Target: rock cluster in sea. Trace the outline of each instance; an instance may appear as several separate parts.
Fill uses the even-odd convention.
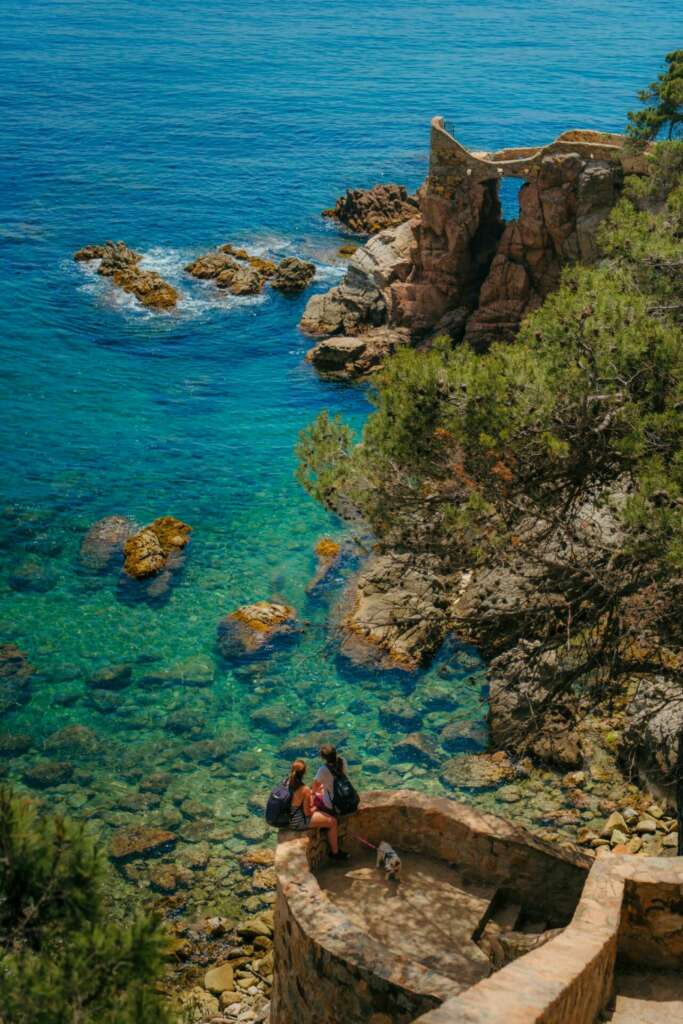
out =
[[[258,295],[267,282],[273,288],[287,294],[295,294],[305,289],[315,277],[315,265],[295,257],[287,257],[278,264],[258,256],[251,255],[245,250],[226,244],[213,251],[198,257],[184,268],[188,274],[202,280],[212,280],[218,288],[223,288],[236,295]]]
[[[142,305],[157,310],[168,310],[175,307],[179,298],[177,290],[154,271],[140,269],[139,265],[142,257],[121,241],[116,242],[108,241],[101,245],[88,245],[75,253],[74,258],[77,262],[98,261],[97,273],[110,278],[114,284],[135,297]]]

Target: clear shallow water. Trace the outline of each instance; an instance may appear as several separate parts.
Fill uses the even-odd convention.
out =
[[[663,54],[680,43],[683,13],[668,2],[574,2],[379,3],[189,5],[36,1],[3,5],[4,53],[0,82],[4,145],[0,165],[0,304],[3,348],[0,415],[5,512],[0,525],[0,639],[20,644],[38,670],[30,705],[2,721],[2,729],[31,732],[37,745],[25,757],[7,761],[4,770],[15,780],[41,755],[41,741],[66,724],[84,723],[101,737],[98,753],[49,753],[79,765],[81,775],[44,793],[107,829],[137,819],[124,805],[145,772],[172,766],[175,781],[148,821],[173,820],[173,795],[195,794],[236,850],[260,834],[254,817],[241,837],[249,796],[267,787],[282,741],[323,722],[349,733],[349,749],[370,765],[363,781],[394,784],[401,778],[439,791],[438,770],[418,766],[383,769],[398,733],[379,722],[378,710],[392,693],[414,691],[432,735],[453,712],[476,724],[483,719],[481,678],[449,653],[417,680],[351,669],[339,662],[325,626],[335,587],[312,602],[304,592],[315,565],[312,545],[321,534],[341,535],[343,528],[311,503],[293,481],[293,445],[298,431],[325,407],[361,422],[367,410],[363,391],[319,382],[303,359],[308,343],[295,328],[307,296],[291,300],[270,292],[257,299],[235,300],[182,276],[187,258],[226,241],[271,253],[307,256],[319,266],[315,288],[328,288],[344,271],[335,254],[342,237],[318,215],[344,188],[394,179],[415,188],[426,173],[429,118],[447,115],[462,142],[477,148],[543,142],[569,126],[619,129],[636,90],[655,77]],[[94,578],[82,572],[77,555],[82,536],[92,521],[117,512],[145,523],[158,515],[175,514],[195,529],[186,568],[166,605],[122,602],[116,574]],[[211,688],[149,689],[143,676],[194,655],[214,660],[217,619],[241,603],[281,595],[310,623],[298,644],[251,671],[215,663],[216,679]],[[77,247],[122,237],[184,292],[177,314],[151,315],[70,258]],[[98,666],[133,662],[135,682],[107,714],[90,705],[83,680]],[[46,593],[18,593],[9,586],[10,573],[28,556],[37,557],[56,582]],[[207,766],[186,749],[189,741],[222,735],[233,728],[241,738],[231,757]],[[290,732],[276,735],[250,722],[251,711],[283,702],[294,712]],[[451,674],[452,707],[422,699],[442,671]],[[192,732],[174,732],[168,716],[193,712]],[[511,183],[503,195],[509,215],[515,213],[515,192]],[[190,814],[174,826],[187,831]]]

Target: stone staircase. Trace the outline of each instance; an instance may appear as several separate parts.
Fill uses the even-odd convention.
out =
[[[683,975],[675,972],[641,972],[617,973],[615,980],[616,998],[613,1012],[598,1019],[616,1024],[675,1024],[683,1019]]]

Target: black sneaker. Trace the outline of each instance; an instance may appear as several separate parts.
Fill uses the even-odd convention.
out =
[[[335,853],[330,853],[331,859],[339,861],[344,861],[348,860],[350,855],[346,852],[340,850]]]

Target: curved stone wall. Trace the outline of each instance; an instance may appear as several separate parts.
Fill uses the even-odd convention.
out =
[[[326,855],[326,843],[315,831],[304,835],[281,833],[275,865],[278,880],[274,945],[275,961],[271,1024],[407,1024],[420,1016],[455,998],[462,986],[406,956],[396,956],[355,925],[323,893],[312,871]],[[425,854],[452,863],[472,880],[515,891],[525,909],[546,919],[550,927],[566,925],[577,904],[591,861],[582,854],[556,847],[503,820],[450,800],[426,797],[411,791],[364,794],[360,811],[340,822],[344,845],[352,853],[359,848],[356,833],[375,844],[385,837],[399,850]]]
[[[445,1001],[441,1007],[419,1018],[416,1024],[593,1024],[612,999],[616,961],[644,971],[681,970],[683,966],[683,858],[646,858],[631,856],[615,856],[598,859],[593,865],[571,925],[559,936],[453,998]]]

